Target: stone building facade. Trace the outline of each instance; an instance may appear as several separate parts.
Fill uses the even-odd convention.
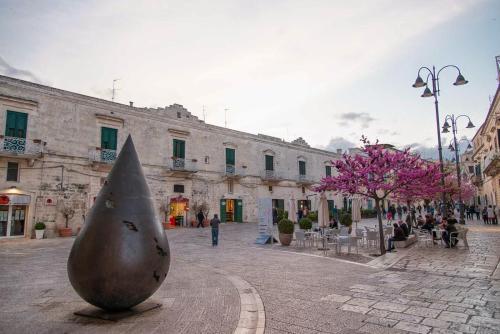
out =
[[[476,204],[483,208],[486,205],[496,205],[498,209],[500,202],[500,86],[499,86],[491,104],[486,118],[484,122],[479,128],[473,138],[473,152],[471,157],[475,163],[475,175],[471,177],[473,182],[478,188],[478,193],[476,197]]]
[[[66,219],[61,213],[63,207],[72,207],[75,213],[67,220],[74,233],[81,226],[115,159],[128,135],[132,136],[151,190],[159,221],[187,225],[194,217],[194,209],[206,202],[205,211],[211,216],[216,212],[226,221],[246,222],[257,221],[259,198],[272,198],[274,206],[288,209],[290,200],[294,200],[298,206],[314,206],[315,195],[311,187],[328,174],[335,172],[331,161],[339,158],[339,154],[310,147],[301,137],[291,143],[265,135],[255,135],[207,124],[193,115],[181,105],[174,104],[164,108],[139,108],[82,95],[0,75],[0,125],[5,131],[0,140],[0,237],[19,236],[32,237],[34,223],[46,222],[48,236],[54,236],[57,227],[65,224]],[[346,203],[346,199],[328,193],[329,204],[340,208]]]

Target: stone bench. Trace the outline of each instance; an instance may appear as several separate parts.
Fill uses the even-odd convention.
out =
[[[414,234],[410,234],[406,240],[404,241],[395,241],[394,243],[394,247],[397,248],[405,248],[416,242],[417,240],[416,236]]]

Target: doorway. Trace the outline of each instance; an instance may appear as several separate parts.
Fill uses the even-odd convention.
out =
[[[220,204],[220,218],[221,222],[243,222],[242,218],[243,208],[243,203],[241,199],[221,199]]]
[[[25,229],[27,213],[27,205],[0,205],[0,237],[16,237],[25,235]]]

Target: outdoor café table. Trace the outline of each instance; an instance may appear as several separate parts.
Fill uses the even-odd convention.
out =
[[[312,242],[311,247],[315,242],[316,244],[316,241],[319,237],[319,233],[314,231],[306,231],[305,233],[306,239],[308,239]]]

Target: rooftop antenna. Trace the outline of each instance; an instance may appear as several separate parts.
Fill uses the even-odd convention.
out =
[[[116,100],[115,99],[115,95],[117,89],[118,90],[115,86],[115,83],[121,79],[113,79],[112,92],[112,101]]]
[[[203,120],[206,124],[206,118],[205,105],[202,106],[203,114]]]
[[[224,114],[225,118],[225,126],[227,129],[227,112],[229,109],[230,108],[226,108],[224,109],[225,115]]]

